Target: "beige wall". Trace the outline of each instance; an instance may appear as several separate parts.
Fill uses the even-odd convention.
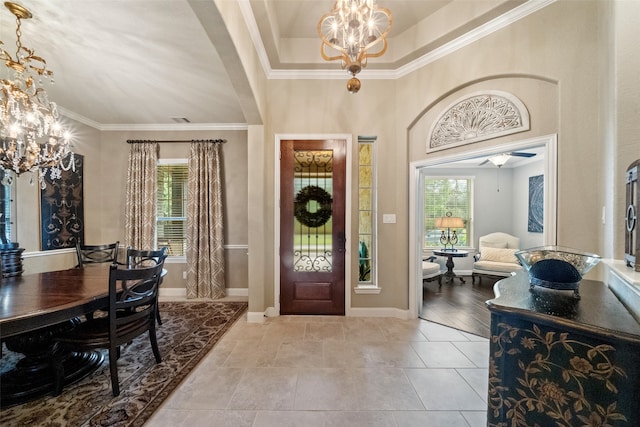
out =
[[[428,157],[424,152],[424,138],[409,138],[411,127],[431,105],[456,92],[480,88],[500,88],[515,91],[532,110],[532,131],[501,139],[505,141],[557,132],[559,165],[558,178],[558,244],[600,252],[604,250],[601,237],[605,231],[599,215],[605,203],[604,176],[610,167],[603,163],[604,141],[601,121],[603,113],[599,80],[603,78],[599,61],[607,44],[597,31],[603,6],[602,2],[561,0],[530,16],[397,80],[370,81],[366,79],[366,69],[362,74],[362,90],[356,95],[349,95],[344,88],[346,80],[310,81],[270,80],[268,94],[269,106],[265,128],[266,152],[263,160],[267,184],[259,183],[267,192],[262,210],[268,240],[274,220],[272,203],[274,168],[273,140],[276,133],[345,133],[378,136],[378,179],[379,281],[382,291],[380,295],[352,295],[352,307],[379,307],[408,308],[408,234],[411,226],[408,222],[408,161]],[[274,256],[265,245],[265,309],[274,304],[272,296]],[[477,144],[431,154],[437,156],[478,148]],[[384,213],[396,213],[397,224],[382,224],[381,218]],[[356,227],[351,236],[352,265],[356,265]],[[355,286],[357,277],[353,273],[349,287]],[[491,145],[501,141],[488,141],[479,144]],[[354,202],[353,218],[357,218]]]
[[[248,277],[251,312],[259,313],[274,305],[274,214],[275,134],[345,134],[378,136],[378,187],[379,275],[380,295],[352,295],[352,307],[384,307],[408,309],[408,235],[412,226],[408,221],[409,161],[425,157],[422,123],[418,123],[436,103],[473,88],[490,88],[494,85],[517,92],[533,113],[531,132],[430,154],[430,158],[551,131],[558,133],[558,243],[621,258],[621,213],[625,207],[620,182],[627,164],[638,157],[640,132],[637,114],[640,95],[636,72],[640,67],[636,46],[640,1],[559,0],[546,8],[433,63],[396,80],[368,80],[366,68],[361,75],[362,89],[356,96],[346,92],[345,80],[265,80],[252,48],[240,55],[265,123],[251,126],[240,139],[249,151],[241,161],[247,169],[244,183],[239,176],[232,191],[247,191],[245,209],[234,210],[249,231],[244,234],[234,222],[229,244],[249,243]],[[86,216],[91,216],[87,237],[110,241],[122,236],[123,180],[126,175],[126,139],[187,138],[168,132],[98,132],[87,128],[87,143],[99,140],[100,154],[95,161],[95,146],[80,147],[100,173],[84,183],[87,190],[93,190],[86,200],[93,200]],[[38,250],[33,229],[21,225],[37,223],[37,191],[21,181],[19,241],[29,250]],[[230,160],[226,150],[235,142],[236,134],[191,133],[188,137],[229,139],[225,149],[225,162]],[[222,10],[227,24],[242,27],[236,7]],[[357,231],[355,221],[350,239],[351,265],[357,265]],[[245,46],[249,42],[245,28],[229,32]],[[382,224],[381,218],[384,213],[396,213],[397,224]],[[357,218],[356,191],[352,191],[352,218]],[[355,286],[357,268],[353,270],[348,287]],[[602,225],[601,214],[603,205],[610,214]],[[350,157],[355,171],[356,143]]]
[[[505,143],[527,139],[538,136],[558,133],[558,87],[557,82],[543,79],[535,76],[513,75],[501,76],[489,75],[478,81],[474,81],[464,84],[460,87],[453,87],[451,91],[430,105],[417,117],[415,122],[409,126],[409,136],[408,141],[410,162],[429,159],[460,152],[498,146]],[[526,108],[530,117],[530,130],[498,138],[466,145],[462,147],[447,149],[427,154],[426,149],[432,126],[439,118],[454,102],[475,92],[481,92],[489,90],[498,90],[512,94],[522,101]]]
[[[124,244],[124,217],[126,194],[125,194],[129,145],[126,140],[180,140],[203,139],[224,139],[223,151],[225,218],[225,245],[233,247],[225,250],[226,264],[226,279],[228,288],[247,288],[247,280],[247,180],[249,175],[247,169],[247,131],[203,131],[181,132],[119,132],[111,131],[102,133],[101,142],[103,160],[101,164],[100,175],[104,177],[110,177],[108,186],[103,184],[101,209],[102,223],[102,239],[106,241],[119,240]],[[189,143],[162,143],[159,147],[159,157],[167,159],[188,158],[189,150]],[[186,268],[186,264],[168,262],[167,267],[169,274],[162,287],[169,288],[175,287],[184,288],[186,281],[181,277]]]
[[[24,174],[17,179],[16,200],[17,209],[15,223],[17,232],[16,241],[25,249],[23,262],[25,274],[73,267],[78,263],[74,250],[58,250],[41,252],[40,189],[37,176],[29,174]],[[101,220],[94,219],[101,201],[101,194],[90,189],[100,188],[101,176],[92,172],[100,169],[100,132],[93,128],[74,121],[68,120],[67,125],[72,129],[73,137],[73,151],[84,156],[84,175],[83,179],[85,214],[85,239],[99,239],[101,232]]]
[[[638,52],[638,42],[640,30],[640,2],[619,0],[612,3],[614,26],[609,30],[615,46],[609,58],[615,83],[615,96],[607,111],[613,111],[612,125],[606,129],[613,129],[613,134],[607,133],[607,141],[616,140],[615,149],[612,153],[612,162],[608,168],[613,180],[605,182],[605,195],[612,198],[613,209],[610,210],[610,216],[616,220],[610,233],[613,237],[613,253],[616,259],[622,259],[624,252],[624,229],[621,219],[625,217],[626,207],[624,186],[627,167],[634,161],[640,159],[640,56]]]
[[[247,166],[247,131],[192,131],[140,132],[109,131],[99,132],[77,123],[73,127],[76,131],[74,151],[85,156],[84,176],[85,241],[88,245],[117,241],[124,245],[124,219],[127,169],[129,145],[126,141],[130,139],[153,140],[223,139],[227,141],[223,146],[225,218],[225,236],[226,280],[227,288],[247,288],[248,261],[247,256],[248,241],[247,230],[247,181],[249,176]],[[18,241],[25,250],[25,273],[73,267],[76,262],[74,252],[67,250],[39,253],[33,253],[40,250],[39,213],[38,206],[39,190],[37,186],[30,186],[26,176],[19,179]],[[169,261],[167,265],[168,275],[164,282],[163,288],[184,288],[186,281],[181,277],[186,265]],[[160,158],[187,158],[189,153],[189,143],[162,143],[159,152]]]

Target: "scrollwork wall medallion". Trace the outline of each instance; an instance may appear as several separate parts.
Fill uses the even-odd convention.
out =
[[[530,128],[528,111],[523,103],[514,95],[506,92],[498,91],[484,91],[470,94],[456,101],[442,113],[432,126],[427,143],[427,152],[431,152],[529,130]]]

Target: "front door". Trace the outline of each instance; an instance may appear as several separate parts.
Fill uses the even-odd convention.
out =
[[[281,140],[281,147],[280,264],[280,314],[345,315],[345,207],[346,167],[346,140]]]

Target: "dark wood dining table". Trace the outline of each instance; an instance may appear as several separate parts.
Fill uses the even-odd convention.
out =
[[[0,405],[5,406],[23,402],[53,391],[53,374],[51,360],[54,349],[53,337],[58,333],[73,327],[79,317],[108,306],[108,294],[109,264],[96,264],[87,267],[31,274],[2,279],[0,283],[0,339],[9,350],[25,355],[11,370],[4,369],[0,381]],[[98,350],[84,353],[71,353],[65,357],[65,385],[80,380],[97,369],[103,361],[104,357]],[[5,356],[0,361],[5,364]]]

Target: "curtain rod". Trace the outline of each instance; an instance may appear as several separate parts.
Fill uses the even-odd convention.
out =
[[[184,143],[197,142],[197,143],[201,142],[224,143],[226,142],[226,140],[220,139],[209,139],[207,140],[127,140],[127,143],[131,144],[138,143],[156,142],[157,143]]]

